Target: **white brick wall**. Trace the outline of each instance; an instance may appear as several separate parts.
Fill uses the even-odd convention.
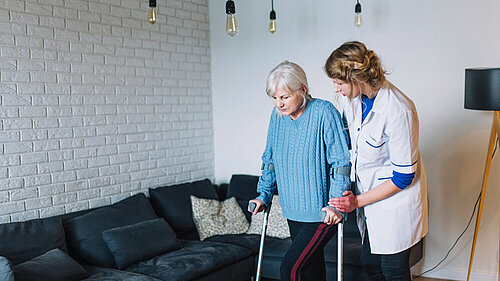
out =
[[[208,0],[180,0],[158,1],[158,22],[154,26],[147,23],[148,1],[130,0],[0,0],[0,223],[18,221],[55,215],[112,203],[139,192],[146,192],[148,188],[213,177],[213,138],[210,79]]]

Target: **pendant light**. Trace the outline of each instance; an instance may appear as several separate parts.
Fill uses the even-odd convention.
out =
[[[277,29],[276,24],[276,13],[274,9],[274,7],[273,0],[271,0],[272,9],[270,13],[269,33],[273,34],[275,33]]]
[[[354,22],[355,26],[360,27],[362,23],[361,10],[361,3],[360,5],[359,0],[357,0],[357,4],[355,6],[355,15]]]
[[[156,13],[157,1],[155,0],[149,0],[149,6],[150,8],[148,14],[148,22],[152,24],[155,24],[157,19],[157,11]]]
[[[234,1],[230,0],[227,0],[226,5],[226,12],[227,16],[226,25],[226,33],[232,37],[238,34],[239,30],[238,29],[237,23],[235,15],[235,6]]]

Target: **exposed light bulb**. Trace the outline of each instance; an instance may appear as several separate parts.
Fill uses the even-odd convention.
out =
[[[157,20],[157,16],[156,7],[157,5],[156,0],[149,0],[149,5],[150,9],[148,13],[148,22],[152,24],[155,24]]]
[[[239,31],[235,15],[235,5],[233,1],[231,0],[227,0],[226,5],[226,12],[227,16],[226,23],[226,33],[231,36],[233,36],[237,35]]]
[[[156,8],[152,7],[153,8],[150,8],[148,15],[148,21],[149,23],[154,24],[156,23],[157,15]]]
[[[277,29],[276,22],[276,14],[274,10],[273,9],[270,13],[269,33],[273,34],[275,33]]]
[[[234,14],[229,14],[227,15],[226,28],[226,33],[231,36],[233,36],[237,35],[239,31],[238,28],[236,18]]]
[[[362,24],[361,7],[361,5],[358,0],[356,5],[355,6],[355,15],[354,22],[355,26],[360,27]]]

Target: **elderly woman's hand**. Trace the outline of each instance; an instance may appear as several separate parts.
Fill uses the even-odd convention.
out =
[[[326,212],[326,215],[323,221],[323,223],[327,224],[328,225],[337,224],[342,221],[342,215],[336,210],[332,208],[328,207],[325,207],[321,210]]]
[[[334,208],[340,211],[345,213],[349,213],[358,208],[358,202],[356,196],[351,192],[353,191],[346,191],[343,193],[343,197],[333,198],[332,197],[329,201],[329,206]]]
[[[252,213],[254,215],[258,213],[259,212],[264,210],[266,206],[262,200],[258,199],[251,199],[253,200],[249,200],[249,202],[248,211]],[[253,211],[251,210],[250,209],[250,203],[254,203],[256,205]]]

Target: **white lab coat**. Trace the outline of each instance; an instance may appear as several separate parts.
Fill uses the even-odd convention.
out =
[[[428,233],[428,213],[427,190],[425,171],[418,147],[419,129],[417,112],[413,102],[393,85],[388,80],[378,92],[372,108],[362,123],[362,112],[361,95],[351,101],[347,97],[342,97],[344,115],[348,123],[352,147],[351,154],[352,170],[351,179],[356,181],[358,194],[368,191],[391,178],[393,170],[400,173],[416,173],[410,186],[390,197],[358,209],[358,227],[363,238],[367,226],[370,239],[371,250],[373,254],[391,254],[398,253],[409,248],[418,242]]]

